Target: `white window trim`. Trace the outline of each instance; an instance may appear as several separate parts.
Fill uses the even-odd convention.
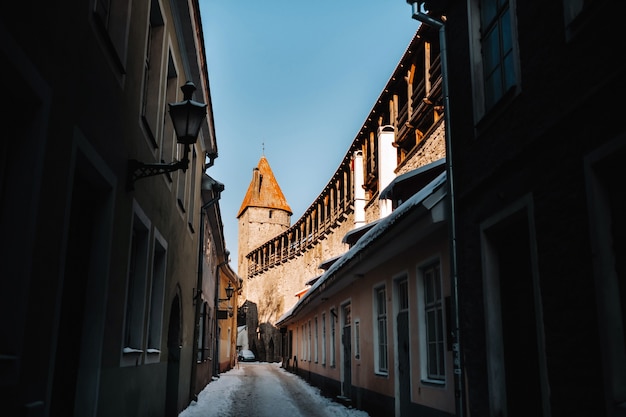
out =
[[[425,382],[436,385],[446,385],[446,379],[431,379],[428,375],[428,363],[427,329],[425,309],[424,291],[424,268],[431,266],[435,263],[439,263],[441,292],[442,292],[443,326],[444,335],[446,331],[446,321],[445,296],[443,284],[443,268],[441,264],[442,256],[438,255],[429,258],[417,266],[416,275],[417,273],[417,296],[418,326],[420,357],[419,356],[420,366],[420,379]],[[448,364],[446,353],[444,349],[444,375],[447,375]],[[444,343],[446,342],[444,336]]]
[[[373,286],[372,297],[373,297],[372,306],[373,304],[372,312],[373,318],[372,322],[373,332],[373,342],[374,370],[375,374],[387,376],[389,373],[389,339],[387,334],[387,369],[382,371],[379,357],[380,350],[379,343],[380,337],[378,329],[378,292],[381,288],[385,288],[386,321],[387,320],[386,328],[389,333],[389,304],[386,299],[388,294],[388,288],[384,281]]]

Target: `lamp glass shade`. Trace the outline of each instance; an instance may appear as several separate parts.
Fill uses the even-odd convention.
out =
[[[182,144],[195,144],[202,124],[206,116],[206,110],[207,104],[188,99],[177,103],[169,103],[170,114],[176,134],[178,142]]]
[[[229,283],[229,286],[225,289],[227,298],[229,299],[233,296],[234,290],[234,289]]]

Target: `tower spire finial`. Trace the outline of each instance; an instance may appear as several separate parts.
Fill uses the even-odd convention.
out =
[[[265,146],[263,141],[262,144],[262,156],[265,156],[264,152],[265,150]]]

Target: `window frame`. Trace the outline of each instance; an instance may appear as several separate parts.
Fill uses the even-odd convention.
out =
[[[167,275],[167,262],[168,246],[166,241],[156,228],[153,229],[152,256],[151,262],[152,266],[149,293],[148,317],[148,321],[146,327],[146,363],[153,363],[159,361],[161,352],[162,334],[164,307],[165,284]]]
[[[122,358],[122,366],[136,365],[141,362],[144,355],[145,332],[144,325],[146,310],[146,302],[147,286],[151,248],[151,223],[148,217],[139,206],[136,201],[133,201],[133,210],[128,251],[129,255],[128,260],[127,278],[125,300],[125,317],[121,342]]]
[[[112,55],[120,75],[126,75],[126,63],[128,51],[128,43],[130,28],[131,8],[132,2],[120,0],[93,0],[93,19],[97,28],[104,40],[108,51]]]
[[[140,113],[142,123],[152,147],[156,150],[162,141],[163,131],[163,123],[161,119],[167,115],[161,109],[165,107],[164,99],[166,82],[165,53],[165,23],[158,0],[151,0],[147,25],[146,44],[144,55],[144,60],[142,94]]]
[[[507,103],[521,92],[521,75],[518,40],[516,9],[516,0],[468,0],[468,26],[470,42],[471,72],[472,76],[474,121],[476,125],[480,124],[486,116],[496,109],[500,110],[502,106],[498,106],[503,102]],[[485,61],[485,43],[482,36],[481,13],[482,4],[487,1],[506,3],[509,19],[506,27],[510,36],[511,82],[492,103],[487,104],[486,90]],[[501,51],[498,51],[498,62],[502,63]],[[499,41],[496,45],[501,46],[502,38],[498,37]],[[502,17],[502,7],[498,16]]]
[[[447,372],[446,337],[446,324],[445,297],[441,271],[442,271],[440,259],[436,258],[418,266],[418,301],[420,345],[420,357],[421,381],[431,384],[445,384]],[[432,270],[436,270],[436,280],[433,284],[437,285],[439,290],[432,301],[427,300],[427,292],[429,287],[427,281]],[[434,313],[435,323],[436,327],[433,335],[430,331],[429,322],[428,318],[430,313]],[[437,356],[434,363],[437,369],[433,370],[431,366],[432,352],[430,348],[434,342]]]
[[[373,317],[374,353],[374,372],[379,375],[389,375],[388,326],[388,309],[386,285],[381,284],[374,287],[373,292]]]
[[[311,354],[312,334],[312,324],[310,319],[307,323],[307,336],[306,357],[307,361],[311,362]]]

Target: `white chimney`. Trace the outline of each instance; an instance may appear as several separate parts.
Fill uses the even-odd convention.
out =
[[[364,182],[363,155],[362,151],[359,150],[354,152],[352,161],[353,167],[354,200],[354,229],[364,225],[365,225],[365,195]]]
[[[395,138],[395,128],[391,125],[385,125],[378,128],[378,188],[379,192],[389,185],[395,178],[395,170],[397,166],[397,152],[393,145]],[[380,218],[384,218],[392,212],[392,201],[385,199],[379,199]]]

